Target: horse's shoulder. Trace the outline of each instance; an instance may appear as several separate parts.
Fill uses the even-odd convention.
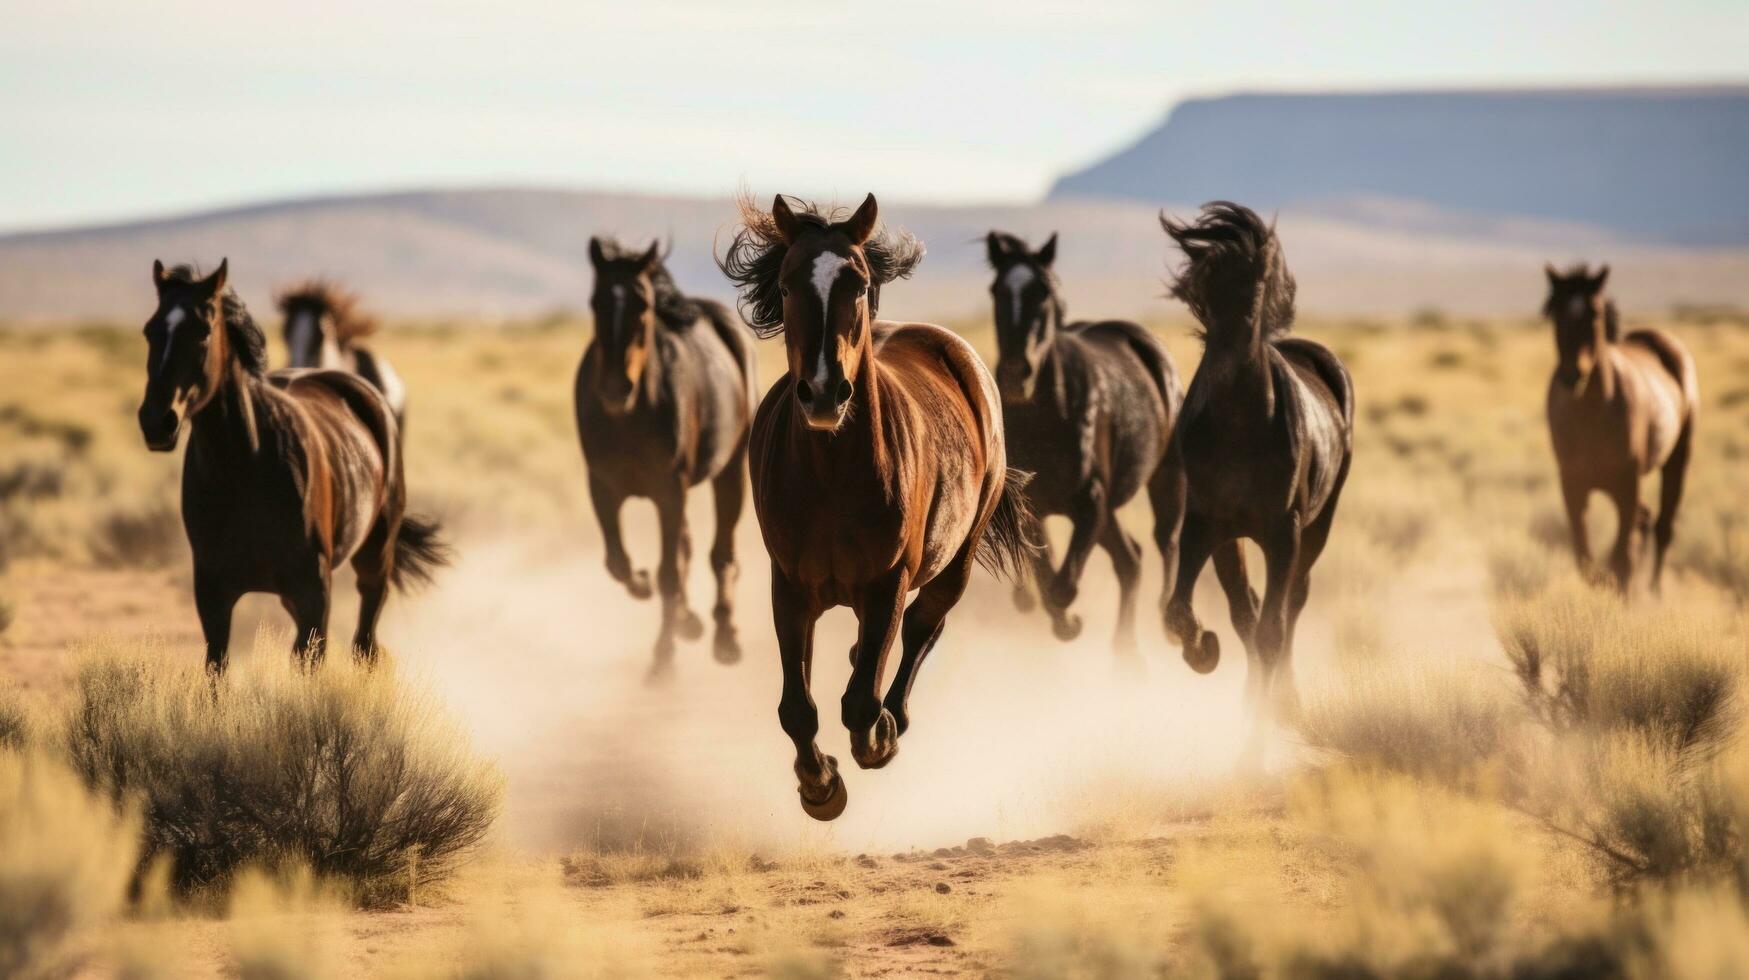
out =
[[[945,371],[948,377],[958,386],[976,414],[987,422],[994,416],[999,421],[999,404],[994,381],[975,349],[960,335],[944,327],[928,323],[876,321],[874,331],[877,355],[889,364],[906,363],[924,371]]]

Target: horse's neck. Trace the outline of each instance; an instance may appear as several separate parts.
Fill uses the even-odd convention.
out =
[[[222,459],[237,456],[252,456],[259,448],[260,438],[257,426],[257,390],[263,383],[233,362],[226,365],[225,372],[213,396],[191,417],[191,448],[199,452],[203,458]]]
[[[1237,344],[1207,347],[1192,384],[1201,398],[1217,400],[1241,412],[1252,406],[1259,406],[1266,415],[1274,413],[1274,388],[1268,344]]]

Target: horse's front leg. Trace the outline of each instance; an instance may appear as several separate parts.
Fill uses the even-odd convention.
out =
[[[1207,519],[1198,514],[1189,513],[1184,516],[1179,543],[1178,563],[1171,595],[1163,603],[1163,615],[1166,631],[1182,646],[1182,654],[1187,664],[1198,673],[1207,674],[1217,668],[1220,657],[1220,643],[1214,633],[1203,628],[1195,613],[1192,601],[1195,584],[1215,545],[1214,531]]]
[[[1619,525],[1616,540],[1611,552],[1610,567],[1615,578],[1618,590],[1625,595],[1629,592],[1633,577],[1635,555],[1639,552],[1641,543],[1650,529],[1651,515],[1641,501],[1641,490],[1637,475],[1632,474],[1620,481],[1611,494],[1617,508]]]
[[[1571,540],[1577,565],[1582,576],[1590,575],[1592,559],[1585,517],[1591,488],[1578,479],[1563,473],[1561,478],[1563,501],[1569,524]]]
[[[620,517],[625,495],[591,473],[589,486],[592,502],[604,540],[606,567],[610,577],[624,585],[632,596],[639,599],[648,599],[652,593],[649,574],[644,568],[634,570],[623,542]]]
[[[325,643],[330,602],[330,577],[323,572],[318,572],[293,585],[281,596],[282,604],[293,620],[295,630],[293,652],[303,666],[312,667],[320,663],[325,653]]]
[[[214,675],[223,674],[228,661],[228,645],[231,629],[234,606],[239,596],[224,580],[224,576],[197,567],[194,571],[194,593],[195,603],[205,642],[207,670]]]
[[[842,719],[851,736],[853,754],[860,767],[867,769],[882,768],[897,752],[897,720],[881,703],[881,684],[886,658],[899,628],[909,581],[909,574],[901,567],[887,574],[863,589],[856,608],[859,622],[856,659],[842,701]]]
[[[1288,653],[1290,594],[1298,569],[1302,529],[1298,516],[1290,514],[1282,517],[1277,525],[1266,534],[1262,542],[1266,560],[1266,586],[1256,628],[1256,642],[1262,670],[1262,679],[1257,685],[1248,685],[1260,718],[1267,717],[1272,706],[1278,674]]]
[[[1072,531],[1062,565],[1048,585],[1043,586],[1045,606],[1053,615],[1053,630],[1058,639],[1066,641],[1076,639],[1082,630],[1082,618],[1067,611],[1078,595],[1078,583],[1092,549],[1101,536],[1108,516],[1103,485],[1095,480],[1081,492],[1073,503],[1069,514],[1072,524]]]
[[[962,597],[974,562],[975,545],[969,540],[950,565],[935,578],[920,588],[917,596],[904,612],[901,633],[902,656],[882,704],[895,719],[897,733],[902,736],[909,728],[908,701],[917,671],[939,639],[948,613]]]
[[[794,770],[798,779],[798,792],[804,811],[817,820],[830,821],[842,813],[847,802],[847,793],[834,758],[821,753],[815,741],[818,733],[818,712],[810,691],[813,633],[820,611],[773,561],[771,574],[773,619],[783,670],[783,688],[778,712],[780,723],[795,746]]]

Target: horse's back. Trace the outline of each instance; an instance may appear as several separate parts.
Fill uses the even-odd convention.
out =
[[[356,346],[349,349],[354,362],[356,373],[367,381],[381,393],[394,415],[399,419],[403,417],[406,405],[406,389],[398,374],[389,362],[367,347]]]
[[[874,329],[876,363],[886,367],[895,383],[912,397],[921,397],[926,390],[957,392],[959,397],[941,408],[963,407],[976,424],[983,451],[1000,450],[1002,442],[1002,420],[999,397],[993,378],[971,344],[949,329],[927,323],[878,321]]]
[[[1165,347],[1154,334],[1139,324],[1130,321],[1106,320],[1071,324],[1069,330],[1070,334],[1106,349],[1125,354],[1140,364],[1155,391],[1159,393],[1169,419],[1175,416],[1182,399],[1182,392],[1174,362]]]
[[[1286,337],[1273,341],[1288,377],[1277,377],[1277,397],[1285,415],[1304,479],[1294,492],[1301,495],[1307,518],[1322,511],[1339,487],[1351,456],[1354,401],[1352,380],[1346,368],[1332,350],[1315,341],[1297,337]]]
[[[1685,416],[1692,413],[1699,401],[1698,375],[1695,361],[1684,345],[1667,331],[1655,328],[1643,328],[1629,332],[1622,342],[1622,348],[1632,352],[1645,351],[1665,376],[1658,379],[1661,385],[1667,382],[1675,387],[1683,406]]]
[[[675,345],[685,350],[678,377],[672,378],[670,396],[676,400],[677,449],[690,462],[689,483],[696,483],[719,475],[744,442],[753,411],[754,360],[751,335],[722,305],[706,300],[695,300],[702,313],[700,319],[681,329],[664,328]],[[683,385],[692,389],[684,394],[677,390]]]
[[[269,387],[288,404],[289,416],[298,420],[289,427],[298,433],[300,454],[307,474],[305,505],[311,527],[327,525],[332,546],[331,560],[336,564],[351,557],[379,519],[387,502],[405,489],[398,485],[401,471],[396,420],[384,395],[367,380],[349,371],[322,369],[285,369],[268,374]]]

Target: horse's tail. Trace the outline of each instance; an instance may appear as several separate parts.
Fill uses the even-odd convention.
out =
[[[392,582],[396,589],[406,591],[415,586],[429,583],[436,568],[449,565],[453,557],[453,550],[443,538],[440,523],[434,519],[409,514],[403,517],[395,543]]]
[[[1041,547],[1035,535],[1040,524],[1025,494],[1025,489],[1033,474],[1010,467],[1006,471],[1001,495],[977,545],[975,558],[986,570],[999,577],[1017,581],[1028,561]]]

